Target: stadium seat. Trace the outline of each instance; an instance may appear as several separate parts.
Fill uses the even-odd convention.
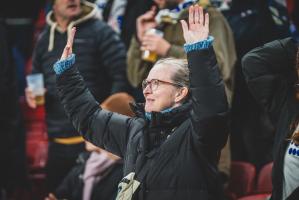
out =
[[[244,196],[252,194],[254,191],[254,184],[256,176],[256,170],[254,165],[250,163],[246,162],[238,161],[232,161],[231,166],[231,175],[229,183],[227,190],[228,190],[228,193],[232,193],[236,195],[238,198]]]

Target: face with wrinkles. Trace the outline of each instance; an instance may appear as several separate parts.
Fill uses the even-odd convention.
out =
[[[163,64],[155,64],[149,73],[148,77],[146,79],[143,83],[143,92],[145,99],[145,112],[159,112],[169,108],[173,108],[181,105],[182,100],[186,97],[188,89],[186,87],[182,87],[175,83],[172,78],[178,69],[174,66],[171,66]]]

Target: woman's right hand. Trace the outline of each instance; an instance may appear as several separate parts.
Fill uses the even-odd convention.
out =
[[[63,60],[70,56],[72,54],[72,50],[74,38],[76,31],[76,27],[73,27],[71,30],[71,32],[68,38],[67,43],[65,47],[61,57],[60,60]]]
[[[205,40],[208,38],[209,34],[209,17],[208,13],[204,14],[203,8],[197,5],[193,6],[189,6],[189,27],[186,21],[182,20],[181,21],[183,32],[184,38],[187,44],[193,43]]]

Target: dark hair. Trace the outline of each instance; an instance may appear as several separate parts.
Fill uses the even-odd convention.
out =
[[[290,140],[292,140],[295,144],[299,144],[299,130],[296,130],[298,125],[299,125],[299,115],[297,115],[293,121],[290,126],[290,130],[292,133],[291,138],[290,136]]]

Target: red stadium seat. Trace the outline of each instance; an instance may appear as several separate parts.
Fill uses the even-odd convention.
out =
[[[232,161],[231,166],[231,175],[229,183],[227,190],[228,190],[228,193],[232,193],[236,195],[238,198],[244,196],[252,194],[254,191],[254,186],[256,175],[256,170],[254,165],[250,163],[246,162],[238,161]]]
[[[26,133],[26,154],[28,167],[30,172],[34,172],[39,171],[44,169],[47,159],[48,144],[48,140],[46,130],[45,117],[45,113],[44,106],[39,106],[35,109],[31,109],[27,104],[24,97],[22,97],[19,102],[22,110],[25,127]]]
[[[271,195],[272,194],[257,194],[255,195],[251,195],[240,198],[237,200],[268,200]]]
[[[46,164],[47,159],[48,143],[47,141],[32,141],[28,140],[30,141],[26,141],[27,149],[26,147],[27,162],[28,160],[29,169],[31,172],[36,171],[40,171],[44,169]]]
[[[256,193],[271,193],[272,191],[272,172],[273,162],[271,162],[262,167],[258,176],[257,184]]]

